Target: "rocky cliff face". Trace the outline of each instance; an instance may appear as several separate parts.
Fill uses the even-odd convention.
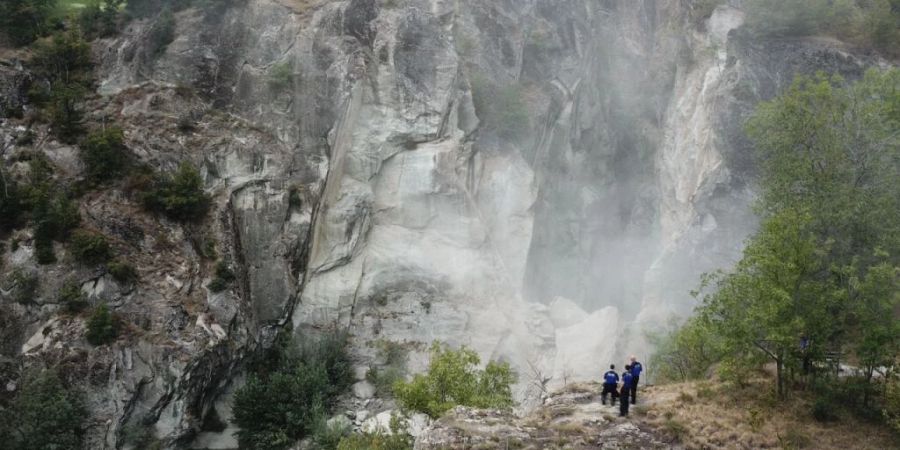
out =
[[[4,379],[13,390],[22,362],[48,361],[70,364],[91,393],[90,448],[120,448],[127,427],[146,424],[170,446],[229,446],[229,434],[203,431],[205,416],[229,417],[228,394],[241,377],[241,360],[287,326],[301,333],[339,324],[349,330],[360,369],[377,363],[374,343],[382,339],[407,346],[412,369],[424,368],[426,345],[434,340],[468,345],[487,358],[508,359],[521,373],[520,399],[537,400],[531,377],[553,376],[554,380],[591,378],[612,359],[642,349],[639,334],[691,309],[690,291],[700,273],[733,262],[754,222],[751,213],[753,166],[741,127],[753,105],[776,94],[799,72],[836,71],[853,78],[873,63],[824,40],[757,41],[741,33],[742,11],[725,5],[699,26],[689,20],[688,3],[674,0],[348,0],[344,1],[232,0],[213,8],[177,12],[175,39],[160,55],[146,41],[153,19],[132,21],[120,36],[95,43],[100,95],[92,100],[92,118],[123,123],[128,146],[142,161],[167,171],[186,159],[201,167],[208,191],[216,197],[215,211],[202,226],[182,226],[149,216],[124,192],[115,189],[87,194],[80,207],[88,225],[113,236],[115,249],[138,267],[142,282],[127,286],[67,262],[36,267],[28,230],[17,231],[18,250],[6,254],[2,271],[33,270],[43,281],[33,305],[3,301]],[[63,278],[76,277],[94,302],[105,301],[130,322],[128,335],[109,347],[92,348],[83,341],[81,319],[60,317],[53,297]],[[41,128],[36,148],[48,155],[64,179],[81,173],[74,149],[50,140]],[[238,270],[235,289],[213,294],[203,287],[213,271],[208,242]],[[4,92],[14,92],[23,72],[13,64],[1,66]],[[3,122],[7,165],[16,151],[17,124]],[[0,111],[23,99],[6,94]],[[191,132],[178,131],[185,120],[195,125]]]

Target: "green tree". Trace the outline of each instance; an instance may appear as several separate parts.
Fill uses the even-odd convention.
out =
[[[106,305],[99,305],[92,313],[87,323],[87,330],[85,336],[89,343],[96,346],[105,345],[114,342],[118,335],[120,327],[119,321],[115,314],[111,313],[109,309]]]
[[[425,374],[418,374],[409,382],[400,381],[394,385],[394,396],[405,409],[426,413],[433,418],[437,418],[450,409],[458,405],[486,408],[506,409],[514,405],[510,386],[516,382],[516,376],[508,364],[492,361],[482,370],[476,369],[481,360],[473,350],[463,347],[458,350],[454,350],[435,342],[431,349],[431,359],[428,370]]]
[[[27,45],[46,32],[50,27],[50,19],[56,5],[56,0],[4,0],[0,5],[0,29],[16,45]]]
[[[81,288],[81,284],[74,280],[67,280],[59,290],[57,301],[68,311],[74,313],[80,312],[88,306],[87,298]]]
[[[831,285],[820,277],[823,271],[821,250],[808,226],[810,219],[808,214],[785,212],[770,218],[763,223],[761,229],[745,249],[743,258],[732,273],[709,277],[715,291],[705,297],[700,310],[701,318],[712,326],[715,334],[722,336],[725,353],[733,358],[754,357],[748,350],[755,349],[769,357],[776,365],[776,379],[778,395],[784,396],[785,365],[790,363],[791,351],[799,346],[800,338],[805,335],[817,341],[824,341],[832,335],[830,312],[835,299]]]
[[[205,217],[211,204],[211,199],[203,190],[203,180],[195,167],[188,163],[182,163],[174,175],[170,177],[157,175],[148,191],[142,197],[143,203],[147,209],[164,214],[172,219],[183,222],[196,221]]]
[[[23,377],[24,384],[7,409],[0,411],[3,419],[0,425],[0,436],[4,437],[3,446],[12,450],[62,450],[82,448],[83,420],[87,413],[80,395],[73,391],[66,389],[55,372],[47,371],[33,376]]]
[[[864,368],[863,382],[869,390],[874,368],[897,360],[900,333],[895,316],[900,304],[897,276],[900,259],[900,154],[900,70],[869,71],[861,81],[847,85],[842,79],[821,74],[798,78],[782,96],[759,105],[746,128],[758,151],[761,170],[759,212],[763,218],[760,230],[749,242],[742,259],[731,272],[708,277],[708,290],[697,313],[720,336],[731,367],[746,367],[761,354],[776,363],[778,392],[785,395],[785,368],[795,368],[803,361],[821,361],[827,351],[845,351]],[[800,352],[800,337],[810,338],[810,347]],[[863,398],[863,407],[869,403],[869,391],[850,395]]]
[[[43,79],[52,85],[56,83],[89,85],[92,65],[90,54],[90,44],[85,41],[81,32],[76,26],[66,31],[56,33],[49,39],[35,45],[34,55],[31,61],[30,65],[35,75]]]
[[[110,247],[106,239],[102,234],[82,229],[77,230],[73,233],[69,247],[76,261],[89,265],[95,265],[105,263],[110,259],[111,253]]]
[[[176,24],[175,18],[171,10],[166,7],[151,27],[148,39],[151,47],[151,53],[155,54],[159,54],[163,53],[170,43],[174,40]]]
[[[80,27],[89,39],[107,37],[113,35],[117,32],[119,10],[124,0],[91,0],[80,10],[78,17],[78,22]]]
[[[49,103],[49,113],[54,131],[60,139],[67,143],[75,143],[76,139],[83,131],[83,101],[91,85],[91,71],[90,46],[76,26],[67,31],[55,33],[52,38],[35,46],[35,53],[30,65],[35,75],[44,82],[33,84],[33,88],[29,93],[32,99],[40,103]]]
[[[337,396],[348,388],[353,379],[350,361],[346,351],[346,337],[341,333],[308,340],[299,345],[283,339],[275,350],[256,366],[258,371],[250,375],[246,384],[236,392],[233,409],[234,421],[240,428],[237,435],[241,448],[258,449],[284,449],[301,439],[312,434],[333,406]]]
[[[650,334],[649,341],[655,350],[651,360],[651,364],[654,369],[654,382],[682,382],[705,377],[709,368],[725,356],[721,341],[718,336],[706,322],[699,317],[692,317],[679,326],[674,327],[663,334]]]
[[[121,128],[113,126],[90,133],[80,145],[80,156],[85,165],[85,171],[87,179],[96,184],[100,184],[104,182],[117,179],[123,175],[129,160],[128,150],[124,143],[124,134]]]
[[[0,231],[8,231],[17,225],[22,212],[22,208],[18,186],[16,182],[10,177],[6,173],[1,167],[0,170]]]

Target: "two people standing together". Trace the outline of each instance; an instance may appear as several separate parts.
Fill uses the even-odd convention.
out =
[[[601,394],[601,401],[603,405],[606,405],[607,396],[611,394],[612,398],[611,403],[614,407],[617,399],[621,396],[620,407],[620,416],[627,416],[629,407],[629,396],[631,405],[636,403],[636,392],[640,377],[643,367],[633,354],[630,358],[631,363],[625,366],[625,370],[621,376],[622,387],[618,391],[619,376],[615,371],[615,364],[610,365],[610,370],[605,373],[603,377],[603,390]]]

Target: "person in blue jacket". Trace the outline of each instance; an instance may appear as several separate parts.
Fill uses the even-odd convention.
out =
[[[633,377],[630,365],[626,365],[625,370],[622,374],[622,385],[620,395],[621,396],[620,403],[620,416],[627,416],[629,407],[629,393],[633,387]]]
[[[601,396],[601,401],[603,405],[606,405],[607,395],[611,393],[611,404],[615,406],[618,395],[617,389],[619,380],[619,376],[615,371],[615,364],[610,364],[610,370],[603,375],[603,390]]]
[[[633,354],[630,358],[631,363],[630,365],[631,369],[630,371],[632,376],[631,395],[631,404],[636,404],[636,393],[641,373],[643,369],[641,363],[637,361],[635,356]],[[627,396],[625,399],[627,400]]]

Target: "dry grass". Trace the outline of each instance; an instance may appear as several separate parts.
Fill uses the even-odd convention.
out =
[[[809,402],[802,398],[797,398],[783,404],[776,401],[766,380],[757,380],[745,389],[731,389],[724,385],[707,382],[647,387],[644,398],[648,400],[643,414],[632,416],[635,421],[656,428],[670,437],[673,442],[681,442],[686,449],[806,449],[828,450],[859,449],[879,450],[900,448],[897,438],[887,428],[846,417],[837,422],[826,424],[818,423],[811,417]]]

